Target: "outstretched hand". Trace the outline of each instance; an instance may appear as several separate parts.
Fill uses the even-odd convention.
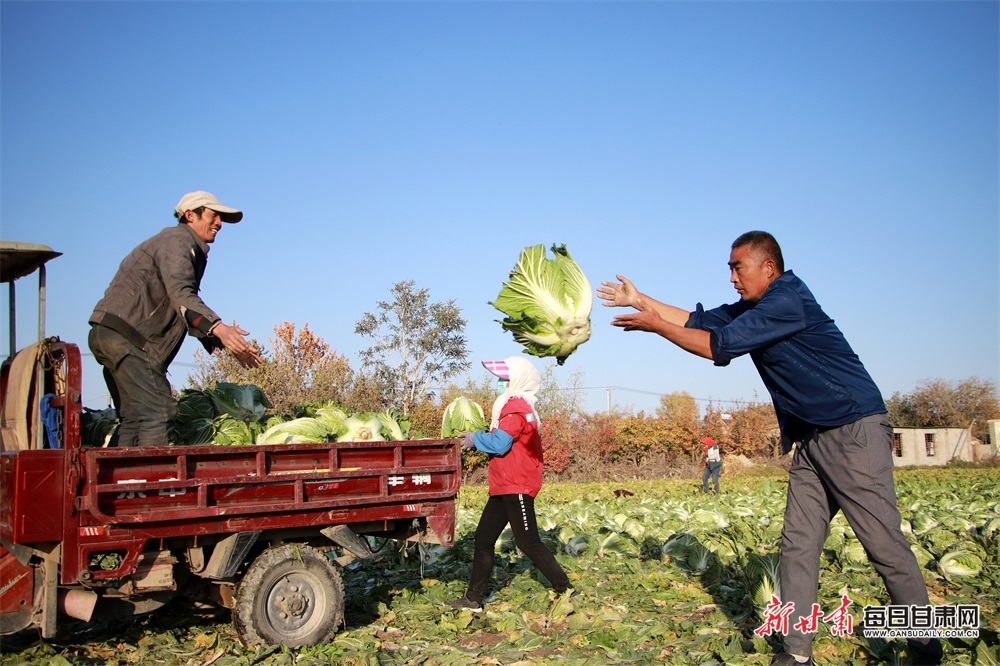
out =
[[[210,330],[245,368],[254,368],[259,366],[261,359],[258,352],[243,338],[250,333],[234,323],[231,327],[220,321]]]
[[[657,332],[664,321],[660,314],[642,296],[635,296],[631,304],[637,311],[632,313],[613,316],[611,325],[622,328],[626,331],[634,331]]]
[[[606,307],[622,307],[629,306],[636,307],[640,294],[631,281],[621,275],[616,275],[619,283],[604,281],[597,288],[597,296],[604,301],[603,305]]]
[[[692,313],[656,300],[638,291],[627,278],[617,274],[618,283],[604,281],[597,289],[598,295],[607,307],[630,306],[636,311],[625,314],[615,315],[610,323],[614,326],[627,331],[639,331],[655,333],[689,352],[707,359],[712,359],[711,334],[705,330],[686,327]]]

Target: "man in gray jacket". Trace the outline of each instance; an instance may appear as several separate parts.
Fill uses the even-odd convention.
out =
[[[222,348],[229,350],[244,367],[256,367],[262,359],[244,337],[249,333],[236,325],[228,326],[199,298],[200,283],[207,265],[207,254],[224,222],[237,223],[244,217],[241,211],[221,204],[212,193],[197,191],[183,196],[175,208],[176,226],[166,228],[134,249],[123,261],[111,283],[90,318],[89,347],[104,370],[104,376],[120,420],[109,446],[167,445],[177,411],[166,374],[167,368],[179,350],[186,333],[198,338],[209,352]]]

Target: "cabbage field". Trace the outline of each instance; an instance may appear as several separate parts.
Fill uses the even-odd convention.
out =
[[[473,531],[486,496],[484,487],[463,487],[456,546],[400,549],[395,542],[380,543],[376,557],[345,570],[346,626],[331,643],[297,650],[242,647],[227,617],[178,601],[173,609],[122,626],[79,625],[48,645],[21,635],[5,641],[0,659],[5,664],[53,664],[316,665],[320,664],[387,665],[676,664],[768,665],[777,644],[775,636],[755,634],[775,586],[786,479],[778,469],[764,473],[724,477],[721,497],[701,495],[697,480],[601,484],[548,484],[536,502],[540,530],[577,588],[573,597],[558,597],[506,536],[498,544],[493,590],[483,614],[450,610],[443,603],[462,594],[469,574]],[[1000,478],[996,467],[898,470],[897,483],[904,530],[925,572],[932,605],[979,604],[979,638],[945,638],[945,664],[996,665],[1000,611]],[[838,517],[824,549],[819,601],[824,610],[835,609],[847,595],[855,631],[847,636],[833,635],[828,625],[820,624],[815,645],[814,664],[909,664],[904,641],[860,637],[863,606],[889,603],[883,587],[848,526]]]

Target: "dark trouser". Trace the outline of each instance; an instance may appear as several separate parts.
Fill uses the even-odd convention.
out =
[[[164,370],[142,350],[136,347],[115,331],[100,325],[93,325],[87,342],[96,359],[103,367],[104,377],[120,420],[109,446],[165,445],[169,443],[171,431],[177,414],[176,402],[173,398]]]
[[[475,533],[473,567],[466,598],[480,603],[485,596],[494,562],[494,551],[496,542],[506,526],[510,524],[517,547],[526,555],[551,583],[556,592],[562,593],[571,586],[568,577],[549,550],[541,542],[538,533],[533,498],[527,494],[490,496],[482,514]]]
[[[884,582],[893,604],[926,606],[929,602],[927,591],[919,566],[900,527],[901,520],[894,488],[892,449],[892,429],[885,415],[873,415],[841,427],[810,432],[797,447],[789,474],[789,485],[782,533],[780,567],[781,604],[794,603],[794,608],[788,618],[789,633],[784,640],[785,652],[806,656],[811,655],[813,635],[794,630],[794,625],[802,615],[808,617],[817,598],[821,551],[829,532],[829,523],[838,510],[842,512],[865,549],[872,564]],[[911,639],[910,648],[925,653],[941,653],[938,639]],[[822,608],[823,612],[829,613],[836,608]]]
[[[706,493],[710,492],[708,483],[710,476],[714,483],[715,494],[720,494],[720,486],[719,481],[721,469],[721,465],[712,470],[711,465],[706,465],[703,474],[703,491]]]

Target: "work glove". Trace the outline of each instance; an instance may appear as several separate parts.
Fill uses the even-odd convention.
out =
[[[463,440],[462,445],[464,449],[469,450],[475,450],[474,437],[474,433],[469,432],[463,434]]]

